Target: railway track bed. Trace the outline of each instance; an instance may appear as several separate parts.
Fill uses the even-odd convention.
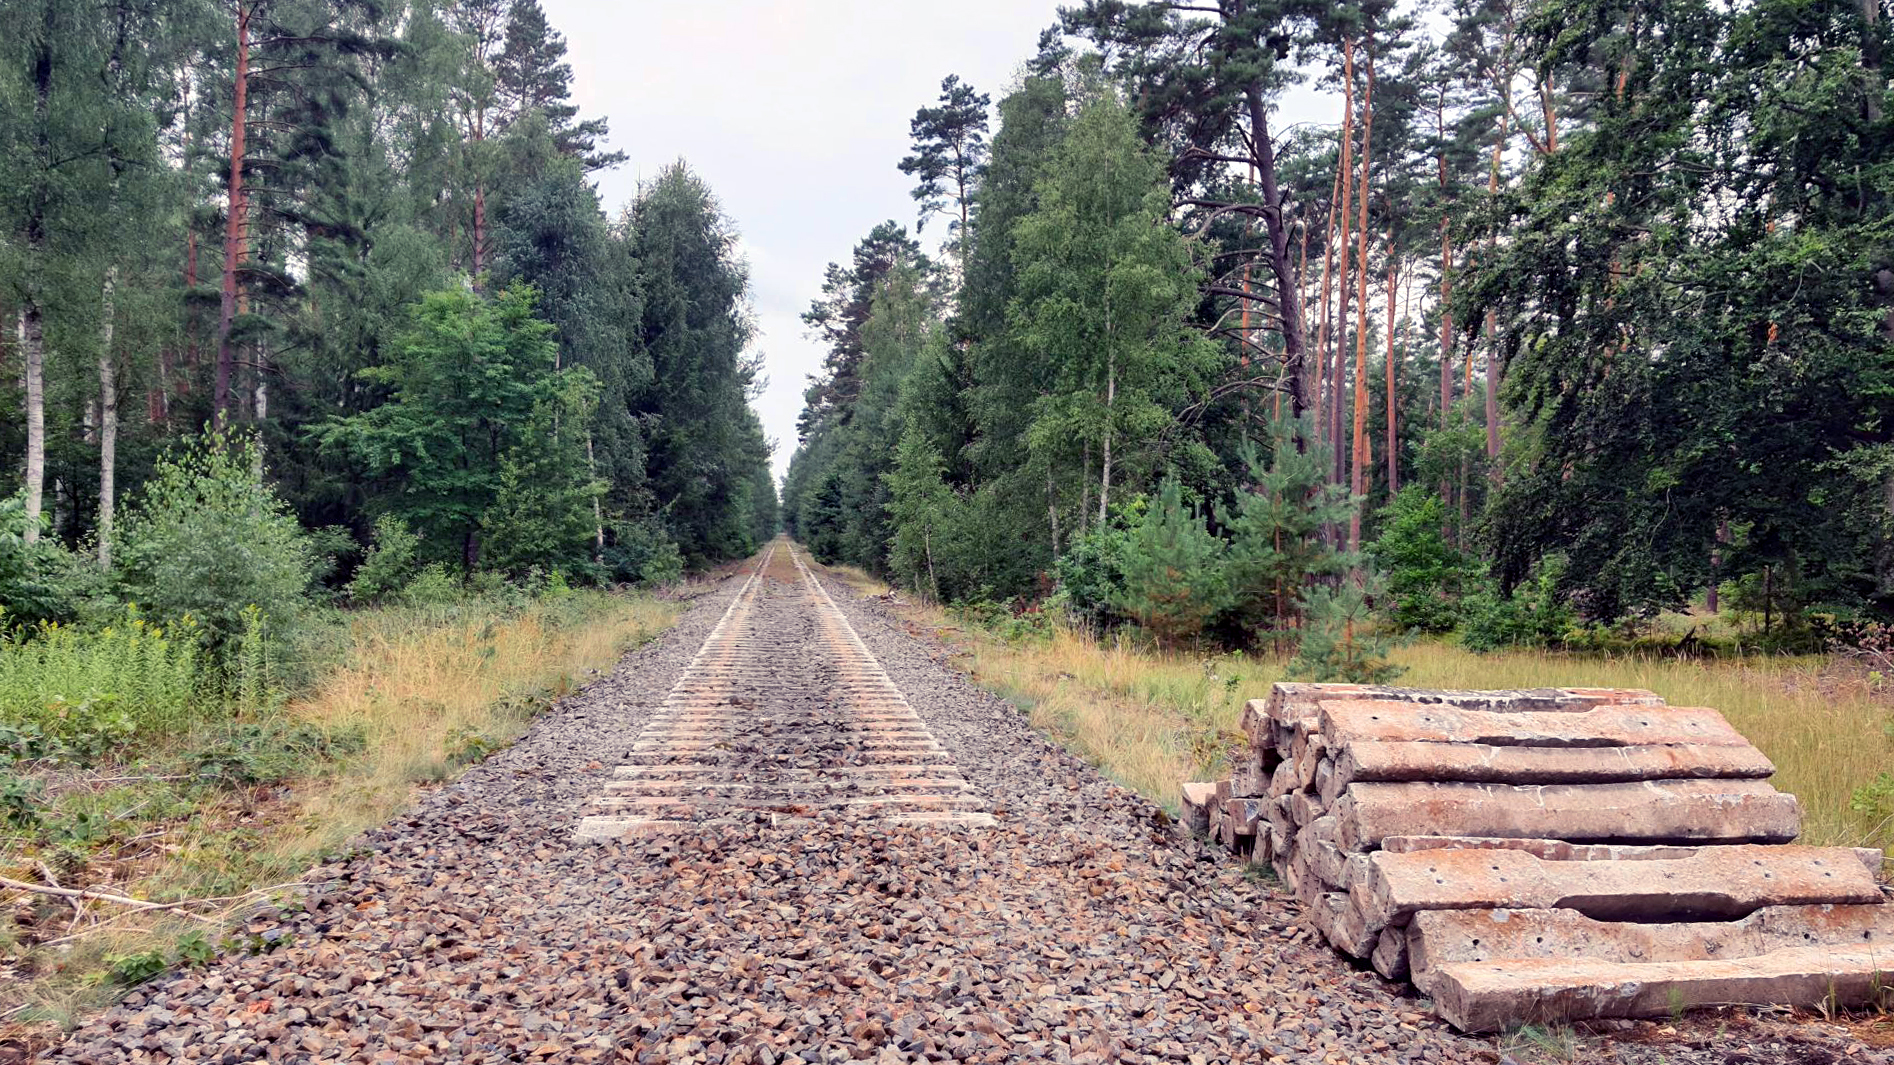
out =
[[[939,825],[992,826],[986,801],[962,774],[792,547],[784,541],[771,545],[629,751],[577,830],[578,839],[598,841],[756,819],[776,824],[803,822],[823,812]]]
[[[1034,731],[1019,712],[944,665],[946,654],[800,564],[779,542],[774,555],[698,599],[671,632],[541,718],[529,734],[366,838],[362,851],[315,871],[296,906],[257,913],[245,932],[279,947],[160,977],[76,1031],[51,1057],[70,1062],[641,1062],[800,1065],[848,1062],[1296,1063],[1497,1065],[1501,1046],[1455,1035],[1397,986],[1338,960],[1281,890],[1232,866],[1159,812]],[[1729,1041],[1617,1048],[1584,1061],[1682,1065],[1877,1061],[1876,1052],[1811,1025],[1750,1024],[1736,1016]]]

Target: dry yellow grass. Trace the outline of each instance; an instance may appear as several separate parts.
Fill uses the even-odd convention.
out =
[[[1428,640],[1397,649],[1392,657],[1407,669],[1396,684],[1479,689],[1554,686],[1648,687],[1675,705],[1713,706],[1776,763],[1775,786],[1798,795],[1804,808],[1806,841],[1823,844],[1887,847],[1894,842],[1894,826],[1850,811],[1852,792],[1894,767],[1894,702],[1870,689],[1864,677],[1819,658],[1722,661],[1586,657],[1530,652],[1477,655],[1453,645]],[[1262,697],[1283,672],[1281,660],[1234,655],[1161,654],[1127,641],[1101,641],[1061,628],[1045,640],[1009,643],[966,627],[936,608],[905,606],[911,624],[941,636],[965,653],[959,661],[977,681],[1021,705],[1033,721],[1119,781],[1155,800],[1175,805],[1178,782],[1218,773],[1246,699]],[[845,575],[865,591],[880,589],[858,573]]]
[[[333,728],[360,728],[366,737],[365,753],[338,778],[304,790],[298,829],[271,846],[288,854],[306,854],[331,848],[392,816],[409,800],[416,785],[446,779],[468,754],[509,743],[523,731],[536,707],[533,696],[559,697],[583,684],[587,671],[606,669],[628,648],[666,629],[680,610],[676,604],[643,597],[617,597],[582,620],[558,625],[541,609],[502,621],[479,615],[417,624],[397,617],[368,615],[352,624],[349,656],[312,693],[287,708],[292,717]]]

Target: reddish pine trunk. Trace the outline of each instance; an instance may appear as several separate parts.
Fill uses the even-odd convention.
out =
[[[1489,308],[1486,319],[1488,347],[1485,381],[1486,451],[1490,464],[1489,476],[1496,485],[1500,477],[1498,459],[1500,452],[1500,438],[1497,393],[1500,366],[1497,348],[1496,312]],[[1489,192],[1496,195],[1503,150],[1508,131],[1507,116],[1501,115],[1500,133],[1495,145],[1489,180]]]
[[[485,189],[483,185],[475,188],[473,226],[472,273],[475,280],[476,288],[480,286],[485,267],[486,249]]]
[[[1394,233],[1391,221],[1388,247],[1387,320],[1387,342],[1385,363],[1386,375],[1386,415],[1387,425],[1386,452],[1388,491],[1390,499],[1399,492],[1398,473],[1398,437],[1396,391],[1397,385],[1395,340],[1397,261],[1394,252]]]
[[[1341,155],[1342,183],[1342,203],[1339,233],[1338,308],[1335,332],[1337,340],[1331,358],[1331,404],[1332,484],[1345,484],[1347,450],[1343,424],[1343,393],[1346,383],[1346,327],[1350,289],[1347,283],[1351,208],[1353,201],[1353,116],[1354,112],[1353,77],[1353,41],[1348,39],[1344,44],[1344,85],[1345,97]]]
[[[1320,294],[1321,307],[1318,335],[1316,369],[1317,379],[1314,394],[1318,400],[1316,408],[1315,426],[1317,438],[1326,439],[1328,420],[1325,403],[1321,399],[1333,385],[1329,379],[1327,354],[1331,341],[1331,287],[1336,245],[1337,202],[1341,194],[1343,179],[1342,171],[1338,166],[1327,208],[1326,232],[1324,250],[1324,261]]]
[[[1354,394],[1353,399],[1353,443],[1351,489],[1356,496],[1366,495],[1366,470],[1368,459],[1366,444],[1366,417],[1368,401],[1366,386],[1366,354],[1368,315],[1369,202],[1370,198],[1373,68],[1371,51],[1365,56],[1365,82],[1363,100],[1361,171],[1360,181],[1357,264],[1357,317]],[[1358,505],[1351,514],[1349,549],[1359,550],[1361,527],[1361,509]]]
[[[237,47],[230,156],[230,168],[218,339],[218,349],[213,396],[214,424],[220,431],[229,425],[235,357],[231,336],[238,305],[238,273],[243,261],[246,199],[243,186],[246,129],[247,81],[249,74],[249,46],[248,33],[251,9],[240,2],[237,9]]]

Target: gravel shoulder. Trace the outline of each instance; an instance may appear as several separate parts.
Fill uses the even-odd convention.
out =
[[[424,798],[408,816],[368,835],[363,853],[323,870],[300,912],[260,914],[250,930],[288,945],[154,981],[79,1030],[54,1055],[58,1061],[613,1061],[758,1063],[851,1061],[1498,1063],[1523,1051],[1454,1035],[1397,987],[1345,964],[1300,925],[1294,903],[1181,832],[1156,806],[1113,783],[1033,730],[1016,710],[945,665],[946,649],[907,635],[897,619],[833,581],[829,592],[970,782],[989,798],[999,826],[975,830],[830,818],[799,828],[744,824],[603,845],[574,844],[576,821],[743,582],[734,577],[698,600],[665,637],[626,656],[615,671],[554,708],[522,741]],[[1809,1025],[1753,1031],[1725,1057],[1666,1057],[1673,1062],[1890,1061],[1883,1053]],[[1600,1041],[1592,1061],[1657,1062]]]

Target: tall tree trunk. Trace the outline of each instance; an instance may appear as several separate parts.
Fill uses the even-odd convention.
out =
[[[1353,441],[1351,490],[1357,497],[1366,495],[1366,468],[1368,461],[1366,442],[1366,417],[1368,402],[1366,379],[1366,347],[1368,340],[1368,301],[1369,215],[1371,180],[1372,91],[1374,83],[1372,53],[1370,48],[1364,55],[1365,86],[1362,101],[1362,146],[1360,172],[1357,272],[1357,312],[1355,370],[1353,397]],[[1349,547],[1351,551],[1359,549],[1361,528],[1361,505],[1356,505],[1351,513]]]
[[[1059,515],[1055,482],[1049,461],[1046,468],[1046,484],[1050,532],[1051,556],[1056,560],[1060,555]]]
[[[243,182],[247,125],[247,87],[250,53],[249,30],[252,7],[240,1],[236,16],[237,46],[230,151],[230,167],[218,338],[218,350],[213,396],[214,426],[221,431],[229,426],[236,352],[230,336],[237,313],[239,274],[245,250],[245,218],[246,198]]]
[[[1107,518],[1109,493],[1113,464],[1112,446],[1113,440],[1113,422],[1115,402],[1115,347],[1112,343],[1110,305],[1107,300],[1105,319],[1107,362],[1107,388],[1105,408],[1105,426],[1102,444],[1102,467],[1098,513],[1099,528],[1103,528]]]
[[[1558,142],[1557,122],[1552,100],[1549,79],[1541,78],[1539,86],[1540,101],[1545,128],[1544,147],[1545,154],[1557,152]]]
[[[1443,207],[1440,227],[1441,249],[1440,298],[1441,314],[1440,337],[1440,425],[1443,430],[1448,427],[1452,400],[1452,346],[1451,273],[1452,263],[1449,213]],[[1437,135],[1442,146],[1438,154],[1438,180],[1444,206],[1449,185],[1444,133],[1445,86],[1439,90],[1437,106]],[[1448,490],[1447,482],[1443,481],[1442,489],[1443,499]]]
[[[602,506],[599,495],[595,492],[592,498],[595,523],[595,549],[594,562],[599,565],[603,564],[603,553],[606,543],[602,517]],[[596,479],[596,464],[593,435],[589,427],[586,432],[586,450],[589,473]]]
[[[118,267],[114,264],[107,268],[103,285],[102,300],[101,348],[98,367],[100,391],[100,475],[97,532],[99,566],[109,571],[112,561],[116,488],[115,479],[118,407],[115,353],[114,349],[115,295]]]
[[[1343,395],[1347,380],[1345,365],[1347,315],[1350,290],[1347,280],[1349,269],[1349,240],[1354,188],[1353,141],[1354,91],[1353,40],[1344,40],[1344,87],[1345,97],[1340,164],[1342,172],[1342,197],[1338,252],[1338,306],[1331,374],[1331,446],[1333,450],[1331,484],[1345,484],[1347,452],[1343,421],[1344,411]]]
[[[44,351],[43,316],[38,301],[30,296],[20,318],[20,337],[24,365],[26,398],[27,444],[25,467],[25,501],[26,519],[24,538],[28,544],[37,542],[40,534],[45,470]]]
[[[1284,368],[1290,391],[1292,414],[1299,418],[1310,406],[1307,384],[1307,367],[1297,275],[1290,254],[1287,230],[1284,221],[1284,205],[1276,170],[1275,150],[1269,129],[1265,96],[1261,83],[1252,83],[1245,92],[1251,121],[1252,157],[1261,186],[1270,267],[1275,280],[1279,315],[1284,343]],[[1298,447],[1303,445],[1298,432]]]
[[[1329,381],[1327,353],[1331,343],[1331,288],[1333,267],[1335,263],[1337,207],[1343,183],[1343,173],[1338,165],[1326,211],[1326,229],[1320,298],[1321,302],[1320,319],[1316,352],[1317,382],[1313,391],[1317,399],[1315,425],[1317,437],[1326,441],[1328,419],[1324,397],[1333,384]]]
[[[256,428],[253,472],[258,481],[262,480],[265,467],[265,438],[263,430],[268,418],[268,365],[267,356],[259,346],[254,353],[253,421]]]
[[[1398,262],[1395,253],[1395,234],[1391,217],[1388,241],[1387,307],[1388,311],[1385,366],[1386,374],[1386,411],[1387,431],[1386,442],[1388,494],[1390,499],[1399,492],[1398,469],[1397,382],[1395,332],[1397,326],[1396,289]]]
[[[1300,236],[1299,245],[1299,256],[1296,271],[1299,285],[1304,284],[1307,277],[1307,258],[1309,235],[1309,225],[1306,216],[1299,221]],[[1304,319],[1302,324],[1305,338],[1309,335],[1310,326],[1307,317],[1307,307],[1303,308]],[[1281,413],[1280,390],[1277,395],[1275,414],[1279,419]]]
[[[1501,473],[1498,460],[1500,452],[1500,432],[1497,396],[1500,368],[1497,346],[1497,312],[1489,307],[1485,322],[1487,341],[1487,358],[1485,382],[1486,452],[1489,462],[1489,478],[1495,484],[1499,483]],[[1489,178],[1489,194],[1497,195],[1504,147],[1509,134],[1509,104],[1499,117],[1500,127],[1494,148]],[[1494,242],[1489,239],[1488,246],[1489,256],[1494,252]]]
[[[1082,443],[1082,459],[1080,503],[1077,513],[1078,528],[1074,532],[1080,537],[1085,534],[1090,514],[1091,460],[1091,442],[1088,437]]]
[[[473,209],[474,216],[473,225],[472,274],[476,291],[483,289],[486,264],[486,246],[487,236],[485,199],[486,191],[483,184],[476,184]]]
[[[27,408],[27,448],[25,471],[26,543],[36,543],[40,534],[45,470],[44,369],[45,364],[43,307],[44,261],[46,254],[46,228],[53,164],[50,137],[50,105],[54,68],[53,44],[57,37],[57,5],[48,0],[44,6],[42,31],[33,51],[35,178],[24,226],[28,256],[26,291],[19,324]]]
[[[1451,270],[1452,266],[1449,219],[1444,213],[1441,222],[1441,253],[1440,298],[1441,314],[1439,352],[1440,427],[1444,432],[1450,424],[1450,411],[1453,400],[1452,391],[1452,367],[1453,325],[1451,305]],[[1453,543],[1448,515],[1452,508],[1452,480],[1447,471],[1443,471],[1439,488],[1443,506],[1443,538]],[[1442,153],[1441,168],[1443,184],[1445,180],[1445,157]]]
[[[1883,60],[1879,26],[1881,0],[1857,0],[1864,23],[1861,51],[1861,66],[1868,74],[1867,90],[1864,94],[1864,116],[1869,123],[1878,123],[1881,118],[1881,98],[1883,91]]]
[[[183,353],[186,372],[180,375],[176,387],[178,395],[188,395],[193,389],[192,372],[200,363],[201,317],[195,308],[187,310],[186,324],[187,336]],[[199,241],[197,231],[193,227],[187,230],[187,244],[185,270],[185,281],[187,292],[194,292],[200,283],[199,270]]]
[[[483,278],[487,265],[487,247],[486,188],[481,170],[484,166],[481,147],[485,138],[485,106],[478,106],[474,115],[472,140],[475,145],[474,165],[476,170],[473,208],[472,253],[472,275],[475,291],[481,291],[484,286]]]

